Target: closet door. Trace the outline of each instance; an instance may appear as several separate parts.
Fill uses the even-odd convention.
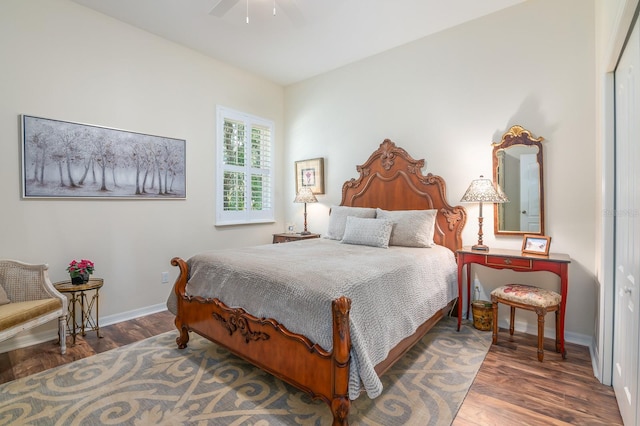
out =
[[[616,101],[615,183],[616,187],[615,200],[615,301],[613,370],[613,386],[625,425],[638,425],[639,338],[640,306],[639,294],[640,276],[640,33],[638,22],[636,22],[630,39],[623,53],[615,73]]]

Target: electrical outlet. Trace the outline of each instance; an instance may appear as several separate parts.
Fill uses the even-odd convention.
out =
[[[164,284],[169,282],[169,277],[168,272],[161,272],[161,282]]]

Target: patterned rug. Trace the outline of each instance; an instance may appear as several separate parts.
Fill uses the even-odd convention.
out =
[[[178,350],[175,343],[176,331],[167,333],[11,382],[0,385],[0,424],[59,425],[294,425],[331,425],[332,416],[325,402],[313,401],[305,394],[247,363],[193,332],[187,350]],[[491,333],[476,330],[470,323],[464,324],[459,333],[455,331],[456,318],[445,318],[382,377],[384,388],[382,395],[372,401],[365,394],[353,402],[349,419],[351,425],[450,425],[464,399],[490,346]]]

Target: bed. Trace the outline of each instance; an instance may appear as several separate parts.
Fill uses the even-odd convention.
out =
[[[449,205],[446,199],[446,186],[443,178],[431,174],[423,175],[424,160],[415,160],[405,151],[387,138],[365,163],[357,167],[359,177],[343,184],[341,204],[332,208],[327,236],[320,239],[199,253],[186,260],[176,257],[170,262],[181,269],[167,304],[176,315],[175,324],[180,333],[176,340],[179,349],[186,347],[192,331],[226,348],[264,370],[306,392],[313,398],[325,401],[331,409],[334,425],[347,425],[351,401],[363,393],[375,398],[382,390],[378,378],[432,328],[451,308],[457,296],[457,271],[454,254],[462,245],[461,233],[467,219],[463,207]],[[431,227],[407,228],[406,215],[416,218],[432,217]]]

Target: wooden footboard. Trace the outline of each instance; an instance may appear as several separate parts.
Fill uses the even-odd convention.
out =
[[[177,298],[177,312],[175,323],[180,333],[176,341],[181,349],[186,347],[189,339],[189,331],[193,331],[206,338],[226,348],[238,356],[294,386],[308,393],[312,398],[324,400],[330,407],[333,415],[333,425],[348,425],[348,416],[350,405],[348,394],[349,372],[349,361],[351,345],[349,322],[350,300],[344,296],[332,301],[333,323],[333,350],[328,352],[302,335],[290,332],[286,327],[272,319],[258,318],[248,313],[243,308],[230,308],[218,299],[209,299],[187,296],[185,290],[189,275],[188,266],[184,260],[176,257],[171,260],[172,266],[179,266],[180,272],[174,287]]]

